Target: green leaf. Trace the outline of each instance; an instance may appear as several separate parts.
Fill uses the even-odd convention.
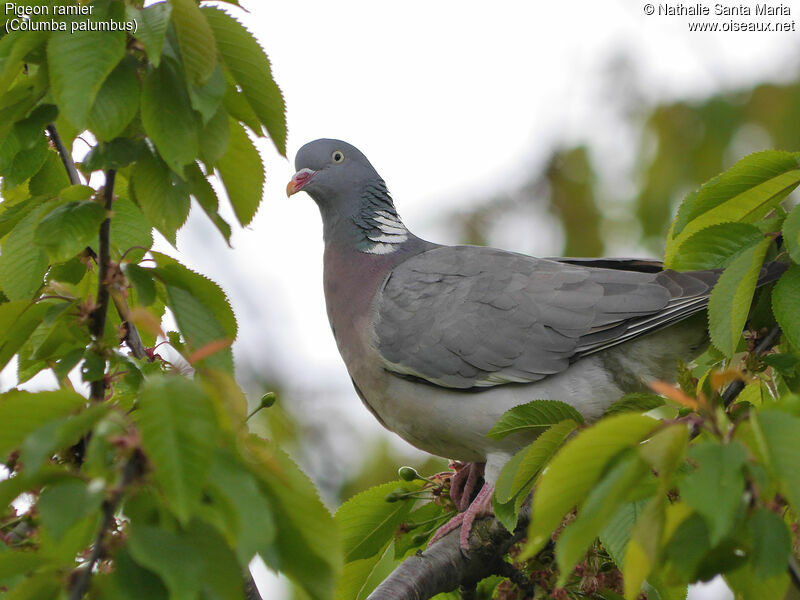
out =
[[[159,66],[163,47],[172,9],[172,5],[166,2],[157,2],[143,9],[138,9],[131,6],[126,7],[127,19],[135,21],[139,26],[134,36],[143,44],[149,60],[155,67]]]
[[[753,571],[752,566],[746,563],[737,569],[724,574],[725,581],[734,593],[736,600],[756,600],[794,598],[794,593],[788,593],[791,582],[787,571],[765,580],[759,579]]]
[[[650,500],[646,499],[622,504],[609,519],[606,525],[600,533],[599,538],[611,557],[619,568],[623,567],[625,550],[630,539],[630,535],[634,525],[641,515]]]
[[[182,377],[172,376],[162,376],[149,379],[142,388],[137,411],[133,413],[142,438],[142,445],[152,464],[155,477],[168,499],[170,508],[182,523],[187,523],[200,502],[218,433],[214,408],[204,389],[196,382]]]
[[[0,582],[16,575],[26,574],[51,561],[48,558],[34,552],[28,551],[10,551],[8,552],[0,552]]]
[[[616,463],[603,478],[598,481],[579,508],[577,518],[569,524],[560,534],[556,546],[556,557],[560,572],[559,587],[563,587],[578,561],[584,556],[591,545],[632,492],[648,475],[648,466],[633,450],[629,450]]]
[[[748,521],[752,542],[752,556],[751,561],[755,575],[760,579],[768,579],[786,572],[787,565],[791,550],[791,537],[786,525],[780,517],[771,511],[764,508],[758,508]]]
[[[163,254],[154,252],[153,254],[158,266],[154,272],[166,285],[171,307],[182,333],[194,351],[210,343],[225,339],[233,341],[237,334],[237,326],[235,318],[225,293],[212,281],[186,268],[173,259]],[[211,356],[208,360],[214,359],[213,365],[232,370],[232,363],[229,348]]]
[[[706,183],[698,192],[689,195],[681,205],[670,233],[665,256],[665,264],[669,267],[685,241],[694,233],[711,225],[728,222],[753,223],[768,213],[800,183],[800,164],[797,154],[779,151],[767,151],[749,155],[738,162],[729,170]]]
[[[209,481],[218,494],[222,495],[234,510],[233,514],[227,514],[226,525],[228,531],[233,533],[237,542],[236,548],[240,564],[248,564],[256,553],[266,556],[273,551],[272,546],[276,533],[276,526],[271,505],[259,488],[256,478],[241,465],[239,461],[230,453],[218,449],[214,457],[209,475]]]
[[[382,552],[394,536],[398,526],[405,520],[415,503],[413,499],[387,503],[386,496],[398,487],[412,491],[421,488],[420,482],[407,482],[400,480],[373,487],[354,496],[341,505],[334,516],[341,532],[345,562],[368,558]]]
[[[331,597],[340,568],[341,552],[337,529],[333,518],[321,502],[313,485],[284,452],[274,444],[251,435],[247,440],[253,462],[252,467],[274,509],[277,533],[274,553],[264,557],[266,563],[272,568],[283,572],[302,587],[314,600],[323,600]]]
[[[148,249],[153,245],[152,227],[140,210],[132,201],[119,196],[115,201],[113,207],[113,217],[111,221],[111,240],[113,245],[122,253],[126,252],[131,248],[135,246]],[[145,251],[141,251],[135,256],[142,256]],[[131,254],[127,254],[126,259],[131,261]]]
[[[70,185],[70,182],[60,158],[55,150],[49,150],[42,168],[30,179],[29,186],[29,191],[32,196],[45,195],[49,197],[56,196],[60,190]]]
[[[551,427],[538,436],[535,441],[517,453],[502,469],[495,486],[494,496],[499,502],[504,504],[521,494],[527,495],[531,488],[536,476],[574,430],[578,426],[576,422],[570,419],[561,422]]]
[[[780,491],[788,500],[795,514],[800,514],[800,471],[797,467],[800,462],[800,419],[786,412],[775,410],[764,410],[758,412],[752,420],[753,428],[760,449],[767,461],[767,467],[778,480]]]
[[[152,225],[174,245],[176,240],[176,233],[185,222],[189,212],[190,206],[188,187],[185,182],[175,175],[158,157],[151,155],[140,160],[134,165],[131,181],[134,196],[144,215]]]
[[[21,151],[17,152],[14,156],[9,167],[2,173],[3,179],[3,190],[8,191],[20,185],[30,178],[36,175],[41,168],[43,167],[48,156],[48,144],[47,137],[42,133],[35,138],[35,142],[29,150]]]
[[[722,268],[727,266],[745,250],[757,244],[764,239],[764,234],[754,225],[743,223],[720,223],[700,230],[688,237],[680,248],[680,252],[675,255],[669,264],[667,268],[678,270],[697,270]]]
[[[2,70],[0,77],[0,95],[5,94],[8,88],[23,69],[27,55],[43,46],[49,37],[47,31],[23,31],[13,32],[2,38],[0,46],[3,50],[0,54],[5,56],[4,62],[0,63]],[[8,48],[8,53],[3,52]]]
[[[48,264],[47,255],[34,242],[34,232],[39,219],[47,209],[47,205],[39,205],[23,218],[11,232],[2,245],[2,252],[0,252],[0,288],[10,300],[29,300],[41,286]]]
[[[531,557],[544,546],[552,533],[560,524],[564,516],[584,499],[600,477],[604,469],[611,459],[626,448],[634,447],[647,437],[658,426],[658,422],[644,415],[626,413],[607,418],[582,431],[561,448],[541,476],[533,500],[533,510],[527,545],[523,554]]]
[[[228,147],[224,154],[217,161],[216,168],[225,187],[237,218],[242,226],[249,224],[257,210],[262,198],[265,178],[263,164],[259,154],[243,127],[235,119],[230,119]]]
[[[689,433],[687,427],[681,424],[674,424],[666,427],[655,434],[645,443],[637,448],[640,457],[650,466],[661,481],[661,492],[666,493],[670,487],[672,475],[682,462],[689,441],[688,437]]]
[[[185,69],[191,83],[198,86],[204,85],[208,80],[217,65],[217,52],[213,33],[203,13],[198,7],[194,0],[170,0],[172,7],[172,14],[171,19],[174,24]]]
[[[800,265],[792,264],[775,286],[772,296],[772,308],[776,321],[780,325],[784,335],[795,348],[800,348],[800,321],[797,317],[800,312]]]
[[[95,99],[88,116],[88,124],[98,141],[109,141],[121,134],[138,112],[140,101],[140,86],[136,71],[136,61],[132,59],[126,59],[121,61],[104,82]]]
[[[571,420],[581,424],[584,422],[581,414],[573,407],[563,402],[552,400],[536,400],[517,406],[505,412],[485,436],[491,439],[498,440],[515,433],[528,432],[552,426],[565,420]]]
[[[15,587],[9,594],[5,596],[6,600],[55,600],[59,598],[62,587],[61,575],[55,569],[38,573],[31,576]]]
[[[0,457],[4,457],[13,450],[19,447],[26,437],[48,422],[66,416],[86,404],[86,399],[71,390],[62,390],[32,393],[16,390],[12,390],[0,395]]]
[[[107,142],[97,144],[86,156],[80,166],[81,170],[89,174],[94,171],[112,169],[119,170],[149,154],[149,149],[144,139],[117,138]],[[119,185],[122,175],[118,174],[115,191],[122,187]]]
[[[26,117],[14,124],[14,132],[20,142],[22,151],[32,148],[35,144],[42,131],[47,125],[56,120],[58,113],[58,109],[55,105],[49,104],[40,104]]]
[[[195,163],[186,167],[185,173],[191,194],[211,220],[223,236],[230,246],[231,229],[230,225],[218,214],[218,206],[219,202],[215,191],[203,174],[198,165]]]
[[[192,107],[188,94],[180,76],[168,61],[164,61],[159,67],[148,72],[143,83],[141,102],[141,116],[144,129],[155,145],[160,155],[175,173],[179,174],[183,173],[183,166],[192,162],[199,154],[199,144],[198,137],[200,122]]]
[[[92,105],[103,83],[123,57],[125,53],[125,33],[121,31],[80,31],[73,33],[66,31],[51,34],[47,47],[48,70],[53,93],[60,109],[71,123],[80,131],[84,128]]]
[[[65,533],[82,519],[90,515],[99,508],[104,498],[102,488],[90,490],[86,482],[78,478],[72,478],[59,481],[45,487],[40,496],[36,506],[43,526],[47,531],[49,536],[58,541],[62,539]]]
[[[744,446],[737,442],[726,444],[710,442],[694,446],[690,451],[691,458],[699,464],[698,468],[686,477],[680,487],[681,497],[686,504],[695,509],[708,523],[711,545],[714,546],[730,533],[738,510],[742,503],[745,483],[742,468],[747,458],[747,452]]]
[[[200,134],[200,157],[209,172],[213,169],[219,159],[227,150],[230,137],[230,127],[229,122],[230,118],[227,111],[223,108],[219,108],[215,114],[208,120]]]
[[[127,263],[123,263],[122,268],[124,274],[133,287],[136,292],[137,303],[143,306],[149,306],[156,300],[156,289],[153,277],[153,273],[152,269],[145,269],[135,264]]]
[[[664,398],[655,394],[641,392],[643,393],[631,393],[625,395],[613,403],[608,407],[603,415],[603,417],[630,412],[644,413],[664,405]]]
[[[800,263],[800,204],[797,204],[791,211],[786,218],[783,224],[782,232],[786,247],[792,259],[796,263]]]
[[[33,332],[41,322],[48,308],[53,305],[43,302],[32,304],[27,301],[12,301],[0,304],[0,331],[6,332],[0,340],[0,369],[4,368],[13,357],[25,343]]]
[[[106,217],[106,212],[104,207],[93,201],[63,203],[43,217],[37,226],[34,235],[34,240],[36,244],[47,252],[51,262],[56,263],[65,262],[82,251],[88,246],[95,245],[99,234],[99,227]]]
[[[169,589],[171,600],[190,600],[196,597],[200,587],[204,566],[202,556],[193,540],[182,534],[133,521],[129,527],[128,548],[133,559],[142,566],[158,574]]]
[[[109,411],[111,407],[107,404],[95,404],[75,415],[66,416],[49,422],[27,436],[20,448],[20,460],[30,468],[38,468],[45,461],[51,459],[57,451],[69,448],[78,442],[82,436],[88,433]],[[84,349],[80,349],[81,355]]]
[[[199,87],[194,85],[189,84],[187,88],[192,106],[200,115],[204,127],[221,109],[223,100],[228,84],[224,73],[222,67],[218,64],[205,84]],[[202,147],[205,142],[201,136],[201,146],[200,151],[202,155],[204,149]]]
[[[285,106],[282,94],[272,77],[270,64],[266,55],[252,34],[234,18],[218,8],[209,6],[201,8],[214,32],[220,57],[260,122],[266,129],[281,155],[286,156],[286,131]]]
[[[134,561],[127,548],[123,546],[114,557],[115,570],[106,578],[102,578],[102,575],[97,574],[93,576],[92,593],[97,592],[99,600],[141,600],[145,598],[149,600],[168,600],[168,593],[162,581],[154,572],[144,568]]]
[[[638,597],[643,583],[655,566],[657,562],[664,522],[665,499],[661,497],[655,497],[647,504],[640,518],[636,522],[631,532],[630,540],[626,548],[623,570],[624,588],[626,600],[634,600]]]
[[[729,264],[712,290],[709,301],[709,331],[715,347],[729,357],[734,354],[747,318],[762,264],[772,239],[764,238],[760,243],[745,250]]]

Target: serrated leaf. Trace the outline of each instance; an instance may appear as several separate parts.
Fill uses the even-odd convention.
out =
[[[223,236],[230,246],[231,229],[230,225],[218,214],[218,206],[219,202],[215,191],[203,174],[198,165],[195,163],[186,167],[185,174],[191,194],[211,220]]]
[[[762,454],[766,457],[767,467],[772,474],[777,478],[780,491],[788,500],[795,514],[800,514],[800,471],[797,467],[800,462],[800,419],[786,412],[775,410],[763,410],[758,412],[752,420],[754,433]]]
[[[570,420],[583,424],[583,417],[575,408],[561,401],[549,400],[536,400],[517,406],[507,411],[502,416],[486,435],[488,438],[498,440],[513,434],[546,428],[566,420]]]
[[[579,508],[577,518],[566,526],[559,536],[555,551],[560,573],[558,587],[563,587],[578,561],[584,556],[594,540],[598,537],[619,508],[626,502],[634,489],[648,474],[648,467],[635,451],[631,450],[626,452],[594,486]]]
[[[610,405],[603,414],[604,417],[616,414],[620,414],[628,412],[633,412],[644,413],[664,405],[664,399],[660,396],[655,394],[642,392],[644,393],[631,393],[625,395]]]
[[[125,33],[121,31],[79,31],[74,33],[68,32],[56,32],[51,35],[47,45],[48,70],[52,90],[59,107],[69,121],[79,130],[84,128],[92,105],[103,83],[123,57],[125,53]]]
[[[90,490],[86,482],[78,478],[70,478],[56,482],[45,487],[36,504],[37,510],[40,516],[43,527],[47,530],[49,536],[59,542],[70,528],[99,508],[103,500],[103,490]]]
[[[578,424],[570,419],[561,422],[547,429],[525,448],[517,453],[502,469],[496,482],[494,495],[500,503],[505,504],[519,494],[527,494],[533,484],[535,477],[561,446],[568,436],[577,428]]]
[[[153,253],[158,266],[153,273],[165,283],[170,307],[173,311],[180,330],[191,350],[195,351],[213,342],[235,339],[237,331],[236,321],[224,292],[212,281],[186,268],[167,256],[159,253]],[[231,372],[233,368],[232,354],[228,347],[204,360],[206,364]]]
[[[85,398],[70,390],[62,390],[32,393],[16,390],[12,390],[0,395],[0,457],[4,457],[23,442],[27,436],[38,429],[46,423],[68,415],[85,404]]]
[[[4,193],[15,188],[23,183],[28,179],[36,175],[44,165],[48,155],[48,144],[47,137],[42,133],[37,136],[34,144],[27,150],[17,152],[14,156],[9,167],[2,172],[3,180],[3,189]]]
[[[53,198],[61,189],[70,185],[70,182],[63,165],[56,151],[49,150],[42,167],[29,181],[29,191],[32,196],[46,195]]]
[[[123,272],[128,280],[132,285],[136,293],[136,299],[138,304],[144,306],[149,306],[156,300],[156,289],[153,277],[153,273],[152,269],[146,269],[134,264],[124,263],[122,267]]]
[[[796,263],[800,263],[800,203],[791,210],[783,223],[782,232],[786,247],[792,259]]]
[[[158,2],[142,9],[138,9],[132,6],[126,6],[127,20],[136,22],[138,26],[135,36],[144,46],[148,59],[155,67],[159,66],[163,47],[170,19],[172,8],[171,4],[164,2]]]
[[[686,239],[680,247],[680,252],[674,255],[665,267],[677,270],[698,270],[720,268],[726,267],[745,250],[757,244],[765,238],[762,232],[754,225],[743,223],[721,223],[701,229]]]
[[[130,199],[119,197],[115,201],[113,207],[113,217],[111,221],[111,242],[122,254],[134,247],[149,248],[153,245],[152,227],[138,207]],[[130,252],[125,258],[131,260]]]
[[[123,138],[114,139],[108,142],[96,144],[86,156],[80,166],[81,170],[87,173],[100,170],[114,169],[119,170],[149,154],[149,149],[144,139]],[[118,174],[115,190],[119,190],[122,175]]]
[[[711,545],[715,545],[730,533],[738,509],[742,503],[745,482],[742,468],[747,458],[747,450],[737,442],[722,444],[709,442],[694,446],[690,452],[691,458],[699,464],[698,468],[686,477],[680,487],[682,500],[704,517],[708,525]]]
[[[711,225],[727,222],[737,222],[752,223],[764,216],[791,192],[800,182],[800,162],[797,154],[780,151],[767,151],[752,154],[737,162],[731,169],[709,181],[695,193],[688,195],[680,207],[668,239],[665,262],[669,265],[685,241],[694,233]]]
[[[635,523],[631,532],[630,540],[626,548],[623,568],[624,590],[626,600],[634,600],[638,597],[643,583],[656,564],[658,556],[664,523],[665,498],[655,497],[648,503],[639,519]]]
[[[48,265],[47,254],[35,244],[34,237],[36,226],[40,217],[47,209],[48,205],[39,205],[30,212],[17,224],[3,243],[0,255],[0,288],[10,300],[29,300],[41,286]]]
[[[201,9],[214,32],[220,58],[230,72],[259,121],[266,129],[281,155],[286,156],[286,131],[285,106],[282,94],[272,76],[269,59],[252,34],[234,18],[219,8],[206,6]]]
[[[635,523],[641,515],[645,507],[649,503],[648,499],[622,504],[610,518],[599,536],[601,542],[619,568],[623,567],[625,549],[630,539],[630,534]]]
[[[99,141],[110,141],[119,135],[137,114],[140,102],[140,86],[136,71],[136,61],[125,59],[120,62],[107,78],[100,89],[88,114],[88,126]]]
[[[185,222],[189,212],[190,204],[188,186],[179,178],[156,156],[150,155],[138,161],[134,166],[131,179],[132,189],[137,202],[147,220],[175,246],[176,233]]]
[[[227,87],[227,81],[221,66],[218,63],[207,82],[202,86],[197,86],[189,84],[187,88],[192,106],[199,114],[204,127],[215,114],[221,109],[223,100]],[[201,155],[203,150],[203,140],[201,135]]]
[[[33,304],[27,301],[11,301],[0,304],[0,331],[6,332],[0,340],[0,369],[4,368],[13,357],[25,343],[42,320],[49,306],[45,301]]]
[[[276,533],[276,526],[271,505],[259,488],[255,477],[242,466],[234,455],[218,449],[213,458],[209,479],[220,494],[226,498],[235,513],[227,515],[226,530],[235,534],[237,555],[241,564],[248,564],[255,554],[259,553],[264,556],[270,553]]]
[[[329,599],[334,590],[336,578],[341,567],[341,552],[337,529],[333,518],[321,502],[312,483],[281,449],[274,444],[251,435],[247,440],[248,449],[253,461],[252,467],[274,509],[277,532],[274,554],[263,557],[270,567],[284,573],[297,583],[315,600]]]
[[[734,354],[748,315],[754,292],[764,258],[771,242],[770,238],[765,238],[760,243],[747,249],[731,262],[720,277],[710,295],[708,313],[710,335],[715,347],[729,357]]]
[[[162,376],[149,379],[142,388],[137,410],[133,413],[142,438],[142,445],[153,466],[154,475],[169,501],[169,507],[182,523],[187,523],[200,501],[218,433],[214,409],[204,389],[196,382],[182,377],[172,376]]]
[[[782,276],[773,290],[772,297],[772,307],[775,318],[782,330],[784,335],[795,348],[800,348],[800,320],[798,316],[800,312],[800,265],[793,264]]]
[[[229,115],[224,108],[219,108],[217,111],[205,125],[200,134],[200,157],[209,172],[213,169],[221,156],[227,151],[230,135]]]
[[[171,592],[170,599],[188,600],[195,597],[201,585],[201,577],[203,569],[203,560],[196,546],[187,536],[146,524],[132,522],[128,529],[128,542],[127,547],[136,562],[159,575]]]
[[[771,511],[764,508],[758,508],[748,520],[748,526],[752,541],[752,556],[751,561],[754,573],[759,579],[767,579],[785,573],[791,550],[791,537],[786,525],[780,517]]]
[[[249,224],[257,211],[262,198],[265,178],[263,165],[260,155],[244,129],[236,120],[230,118],[229,127],[229,138],[226,152],[217,160],[216,168],[225,187],[237,218],[242,226]]]
[[[82,251],[88,246],[96,244],[99,233],[99,227],[106,217],[106,212],[104,207],[92,201],[64,203],[47,214],[39,221],[34,234],[34,242],[47,252],[51,262],[56,263],[65,262]]]
[[[340,506],[335,515],[335,519],[340,529],[345,562],[368,558],[382,552],[394,536],[398,526],[406,519],[416,500],[401,500],[391,503],[386,501],[386,496],[398,487],[412,491],[421,488],[420,482],[407,482],[400,480],[373,487],[354,496]]]
[[[626,448],[634,447],[643,440],[658,426],[658,422],[643,415],[627,413],[607,418],[580,432],[559,450],[540,477],[533,503],[532,521],[529,528],[528,543],[523,553],[527,556],[532,556],[542,548],[567,513],[580,503],[599,478],[603,470],[611,459]]]
[[[172,7],[171,20],[175,28],[184,65],[191,84],[200,86],[205,84],[217,65],[217,53],[214,34],[203,13],[197,5],[194,0],[170,0]]]
[[[141,118],[145,131],[155,145],[160,155],[173,171],[179,174],[183,172],[183,166],[190,163],[197,157],[199,150],[198,134],[200,127],[199,119],[192,108],[188,94],[179,74],[172,66],[170,61],[164,61],[159,67],[148,72],[143,82],[141,101]]]

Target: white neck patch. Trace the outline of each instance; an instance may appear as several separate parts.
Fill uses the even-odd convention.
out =
[[[363,249],[364,252],[375,254],[388,254],[397,250],[401,244],[407,240],[409,232],[397,215],[385,210],[378,210],[370,219],[374,225],[374,230],[366,234],[367,239],[373,244],[367,244]]]

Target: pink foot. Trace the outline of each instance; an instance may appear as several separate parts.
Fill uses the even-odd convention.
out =
[[[465,511],[458,514],[436,531],[436,532],[429,542],[428,547],[440,539],[447,534],[460,526],[460,531],[459,540],[461,549],[463,553],[467,553],[469,548],[469,537],[475,519],[492,514],[491,502],[491,498],[494,488],[493,484],[486,482],[472,503],[467,507]]]

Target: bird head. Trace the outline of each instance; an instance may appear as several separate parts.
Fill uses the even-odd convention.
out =
[[[329,139],[319,139],[308,143],[301,147],[296,156],[295,163],[296,172],[287,186],[287,197],[304,190],[319,204],[344,200],[351,196],[354,190],[358,191],[366,184],[380,180],[379,176],[367,159],[357,148],[341,140]]]

